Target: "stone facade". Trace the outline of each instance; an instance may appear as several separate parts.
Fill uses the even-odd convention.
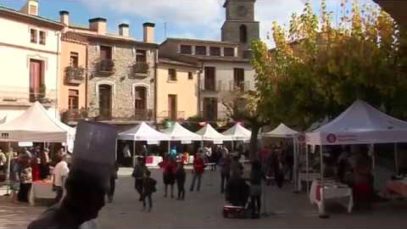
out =
[[[157,49],[152,49],[125,44],[105,45],[112,48],[112,59],[114,63],[114,72],[110,75],[100,74],[98,70],[98,64],[100,60],[100,47],[103,43],[90,43],[88,50],[88,65],[91,72],[88,83],[89,113],[90,117],[96,117],[100,115],[99,102],[100,97],[99,92],[99,87],[102,85],[110,85],[112,88],[112,110],[111,112],[112,120],[125,120],[146,119],[135,117],[135,100],[136,94],[134,88],[138,86],[145,87],[147,93],[146,102],[146,106],[147,110],[151,110],[151,115],[147,115],[148,119],[152,120],[155,98],[155,88],[154,81]],[[136,62],[136,50],[146,50],[146,54],[147,62],[149,66],[148,73],[144,75],[135,76],[133,72],[133,66]]]

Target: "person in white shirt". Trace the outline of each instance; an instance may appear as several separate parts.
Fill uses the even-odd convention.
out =
[[[68,176],[69,170],[67,162],[67,154],[63,155],[62,154],[60,162],[58,162],[54,169],[53,174],[53,187],[56,192],[55,203],[59,203],[62,198],[63,194],[63,189],[66,177]]]

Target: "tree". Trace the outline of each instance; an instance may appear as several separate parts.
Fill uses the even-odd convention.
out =
[[[386,112],[400,118],[407,118],[407,103],[406,92],[407,88],[406,65],[406,49],[407,41],[406,34],[403,28],[399,28],[387,13],[371,6],[360,6],[356,0],[351,3],[347,1],[342,2],[343,14],[338,24],[334,26],[331,19],[331,12],[327,11],[326,2],[321,0],[321,15],[314,14],[310,3],[306,4],[303,12],[299,15],[292,15],[289,27],[285,28],[275,23],[271,26],[275,48],[270,51],[262,41],[256,41],[252,44],[253,56],[252,63],[256,73],[256,83],[259,112],[262,117],[269,117],[270,122],[275,125],[281,122],[304,129],[314,122],[327,117],[333,118],[357,99],[362,99],[382,109]],[[352,9],[350,13],[346,13],[348,8]]]

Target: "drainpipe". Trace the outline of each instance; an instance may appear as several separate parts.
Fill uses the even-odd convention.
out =
[[[61,34],[58,30],[56,33],[56,35],[58,40],[57,43],[57,51],[56,74],[56,85],[55,92],[56,90],[55,109],[55,118],[59,120],[58,118],[59,106],[58,101],[59,101],[58,97],[60,86],[59,88],[60,64],[61,45],[60,47],[61,39]],[[62,76],[63,78],[63,75]]]
[[[89,75],[89,71],[88,66],[89,68],[88,59],[88,50],[89,46],[90,45],[86,44],[85,56],[85,70],[86,68],[85,75],[85,109],[88,114],[89,114],[88,107],[88,83]]]
[[[157,95],[157,83],[158,65],[158,47],[155,52],[155,56],[154,73],[154,107],[153,116],[155,126],[157,127],[157,102],[158,104]]]
[[[199,71],[198,74],[198,114],[202,119],[203,115],[203,109],[201,109],[201,103],[203,103],[204,102],[200,100],[202,99],[201,97],[201,89],[202,81],[201,83],[202,78],[202,74],[204,71],[203,62],[201,62],[201,66]]]

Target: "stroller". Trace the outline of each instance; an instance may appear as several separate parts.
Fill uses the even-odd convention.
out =
[[[230,203],[225,204],[223,207],[223,217],[226,218],[237,218],[241,219],[250,218],[251,216],[251,203],[252,202],[248,201],[247,202],[244,206],[234,205]]]

